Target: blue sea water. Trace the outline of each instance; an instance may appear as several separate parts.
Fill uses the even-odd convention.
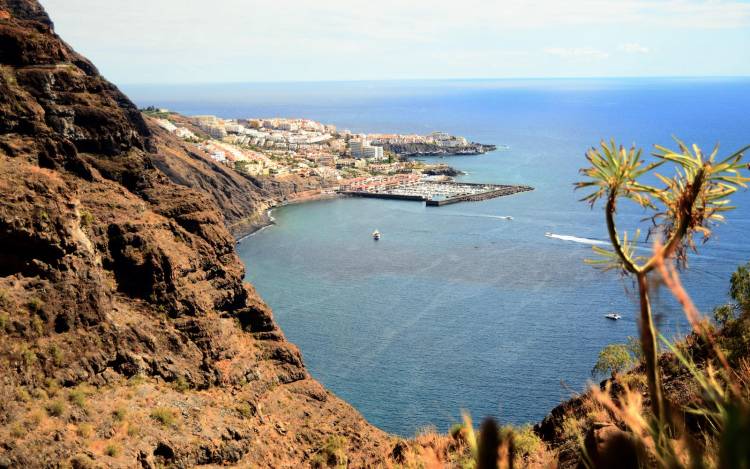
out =
[[[536,191],[493,200],[435,208],[412,202],[359,199],[339,199],[279,208],[272,213],[277,223],[240,243],[239,250],[251,281],[270,305],[288,338],[298,345],[312,374],[382,429],[407,436],[429,424],[444,430],[466,409],[477,419],[489,415],[514,424],[539,421],[550,409],[591,380],[590,370],[603,346],[638,334],[633,283],[613,272],[601,273],[583,262],[593,256],[589,243],[545,237],[545,233],[597,240],[606,239],[602,210],[577,201],[583,194],[572,191],[586,148],[607,137],[650,150],[652,143],[671,144],[672,134],[708,149],[720,141],[723,154],[750,143],[750,79],[574,79],[568,80],[513,80],[255,84],[158,87],[130,86],[124,89],[140,106],[155,105],[188,114],[214,114],[225,117],[278,116],[311,118],[359,132],[430,132],[438,129],[484,143],[508,145],[511,149],[478,156],[439,159],[468,173],[464,181],[531,184]],[[727,300],[728,279],[738,264],[750,261],[750,193],[743,191],[732,199],[738,207],[691,260],[682,280],[703,312]],[[657,292],[655,310],[661,330],[670,336],[689,330],[680,310],[667,292]],[[623,229],[642,218],[640,209],[623,205]],[[620,311],[624,319],[614,322],[602,318],[606,312]],[[384,234],[378,243],[369,237],[375,227]]]

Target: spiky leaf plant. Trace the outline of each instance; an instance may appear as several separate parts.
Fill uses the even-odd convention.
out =
[[[718,146],[706,157],[697,145],[689,147],[677,138],[678,151],[657,145],[653,154],[655,161],[645,162],[640,148],[619,146],[613,141],[601,143],[600,148],[592,148],[585,154],[590,166],[579,171],[587,178],[575,184],[577,189],[592,189],[582,200],[594,205],[599,200],[605,200],[605,218],[612,249],[594,248],[600,258],[590,262],[594,265],[606,269],[618,269],[626,274],[635,276],[639,290],[641,343],[643,348],[653,414],[660,421],[665,418],[661,387],[657,364],[657,333],[652,316],[647,276],[656,266],[657,256],[646,257],[636,256],[636,244],[640,233],[637,229],[630,240],[627,232],[620,233],[615,224],[619,199],[627,199],[637,204],[650,213],[651,225],[648,236],[656,237],[663,247],[659,256],[686,264],[688,251],[696,249],[696,237],[701,237],[704,242],[710,238],[712,225],[724,220],[723,213],[731,210],[728,197],[750,180],[740,173],[748,166],[741,160],[749,145],[723,159],[717,160]],[[667,162],[675,165],[675,173],[671,178],[655,172]],[[646,175],[651,175],[664,184],[663,189],[641,182]]]

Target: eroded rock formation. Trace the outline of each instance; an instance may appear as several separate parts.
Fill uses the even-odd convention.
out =
[[[76,53],[55,34],[49,17],[35,0],[0,0],[0,467],[134,467],[216,465],[235,463],[247,466],[296,467],[308,463],[332,436],[342,436],[351,465],[361,466],[380,461],[393,448],[393,439],[366,423],[359,414],[308,376],[297,348],[285,340],[270,311],[249,284],[243,283],[244,269],[234,249],[235,241],[227,226],[243,231],[268,206],[261,185],[212,163],[189,146],[151,128],[132,103],[85,58]]]

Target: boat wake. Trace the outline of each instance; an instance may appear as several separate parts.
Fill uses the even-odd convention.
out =
[[[504,216],[486,215],[476,215],[477,217],[488,218],[503,220],[513,220],[513,217],[511,216]]]
[[[573,236],[556,234],[547,232],[545,236],[549,238],[589,245],[608,245],[608,243],[604,241],[594,239],[584,238]]]
[[[513,216],[507,216],[495,215],[483,214],[461,213],[449,212],[445,211],[445,215],[465,217],[476,218],[486,218],[502,220],[509,220],[507,221],[513,220]]]

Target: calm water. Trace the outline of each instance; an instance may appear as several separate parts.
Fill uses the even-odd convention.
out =
[[[300,347],[311,373],[382,429],[406,435],[430,423],[443,430],[458,419],[462,408],[479,418],[488,414],[508,423],[536,422],[573,390],[582,390],[601,347],[637,334],[632,284],[613,273],[601,274],[582,262],[592,254],[588,244],[544,237],[545,232],[591,239],[605,238],[601,207],[590,210],[571,189],[587,147],[611,136],[646,147],[654,143],[669,143],[672,134],[707,147],[720,140],[725,152],[750,142],[750,80],[512,80],[491,81],[281,84],[175,87],[124,87],[140,106],[153,104],[190,114],[209,113],[227,117],[271,116],[308,117],[357,131],[426,133],[438,129],[486,143],[509,145],[511,149],[481,156],[446,158],[441,160],[469,173],[464,180],[529,184],[537,188],[534,192],[482,202],[427,209],[419,203],[360,199],[324,201],[274,210],[277,224],[256,234],[238,246],[249,277],[272,308],[287,336]],[[704,312],[726,299],[728,279],[738,264],[750,260],[750,194],[743,192],[733,199],[740,207],[693,260],[683,280]],[[657,297],[659,322],[668,336],[688,330],[679,310],[665,293]],[[620,311],[624,319],[615,323],[601,317],[609,311]],[[626,220],[637,221],[642,213],[624,206]],[[374,243],[369,234],[377,227],[384,236]]]

